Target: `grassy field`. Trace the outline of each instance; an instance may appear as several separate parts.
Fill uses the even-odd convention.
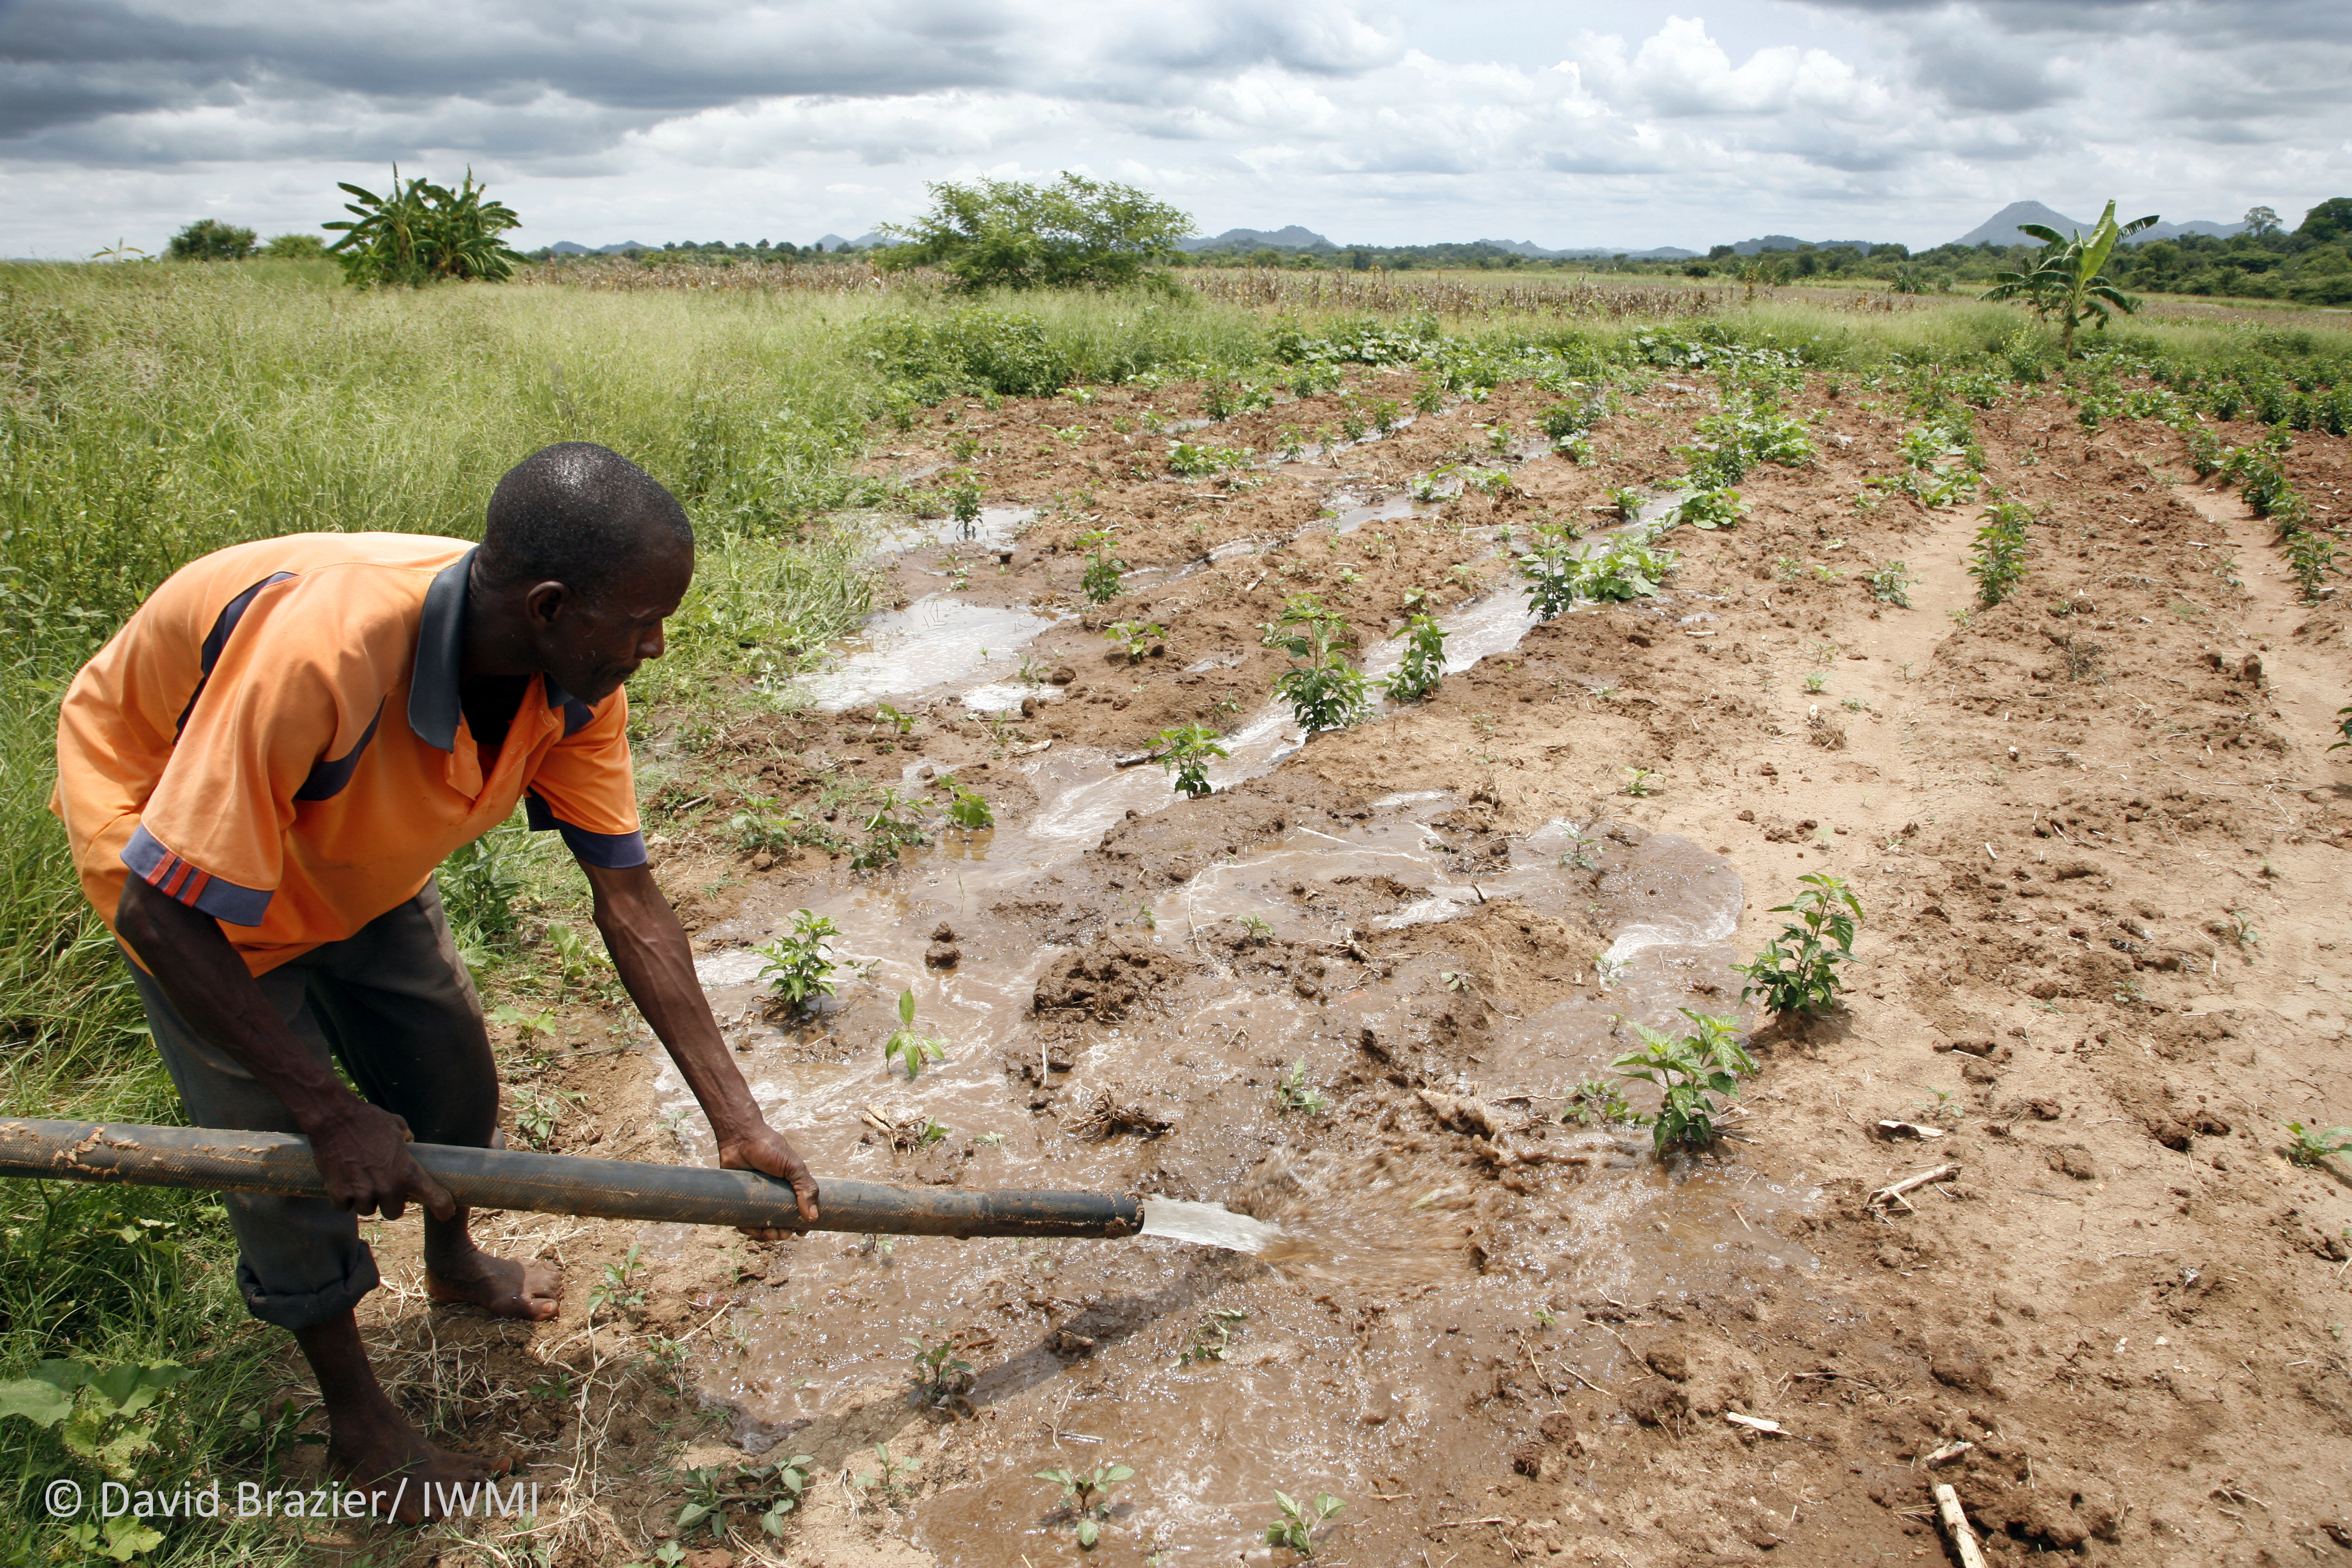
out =
[[[866,519],[912,502],[860,476],[861,461],[923,404],[947,395],[1049,395],[1066,385],[1148,378],[1290,381],[1335,356],[1470,384],[1591,374],[1631,360],[1701,376],[1727,351],[1774,348],[1815,367],[1870,377],[1931,370],[1998,381],[2060,379],[2053,337],[2014,310],[1957,300],[1888,310],[1696,289],[1696,311],[1598,279],[1543,284],[1558,296],[1472,300],[1491,279],[1391,280],[1310,296],[1285,286],[1192,294],[958,302],[922,284],[780,292],[549,285],[355,294],[324,264],[0,268],[0,814],[7,880],[0,900],[0,1111],[128,1120],[178,1119],[104,929],[82,904],[47,801],[56,701],[75,670],[164,575],[190,558],[237,541],[314,529],[474,533],[496,477],[541,444],[589,438],[622,450],[678,490],[706,541],[700,581],[677,625],[672,658],[638,684],[639,724],[663,727],[698,705],[792,701],[790,679],[864,617],[871,589],[859,562]],[[50,1357],[102,1366],[174,1360],[198,1371],[163,1403],[143,1476],[257,1475],[271,1463],[271,1429],[249,1416],[285,1342],[244,1319],[216,1204],[187,1194],[9,1187],[0,1226],[0,1383]],[[2352,405],[2352,331],[2298,323],[2147,321],[2109,333],[2105,368],[2074,372],[2091,399],[2114,371],[2155,372],[2192,401],[2341,433]],[[80,1551],[44,1519],[37,1490],[50,1476],[95,1473],[47,1434],[0,1421],[8,1518],[0,1562]],[[170,1561],[257,1560],[299,1550],[283,1532],[174,1532],[156,1551]]]

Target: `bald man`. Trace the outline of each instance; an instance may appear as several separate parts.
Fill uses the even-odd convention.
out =
[[[87,893],[125,948],[158,1049],[194,1125],[299,1132],[311,1141],[330,1200],[228,1194],[242,1294],[254,1315],[291,1330],[317,1374],[331,1423],[330,1464],[405,1519],[424,1516],[424,1483],[474,1482],[499,1467],[429,1445],[385,1396],[366,1358],[352,1308],[379,1279],[356,1217],[423,1206],[427,1294],[520,1320],[552,1318],[562,1287],[552,1268],[487,1254],[470,1238],[467,1213],[410,1158],[407,1140],[485,1148],[497,1142],[497,1076],[479,1000],[452,942],[432,875],[441,859],[525,807],[531,827],[559,832],[588,877],[596,924],[628,993],[679,1067],[716,1133],[719,1163],[789,1180],[804,1219],[815,1218],[818,1186],[787,1141],[769,1127],[728,1051],[694,975],[688,941],[650,874],[635,811],[623,682],[664,648],[663,627],[692,580],[694,532],[676,498],[641,469],[604,447],[575,442],[541,450],[504,476],[490,499],[483,543],[406,534],[305,534],[236,546],[194,562],[168,579],[77,677],[61,709],[56,797]]]

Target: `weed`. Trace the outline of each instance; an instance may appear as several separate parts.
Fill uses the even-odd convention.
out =
[[[1577,1083],[1570,1092],[1559,1118],[1563,1124],[1591,1127],[1622,1124],[1635,1120],[1635,1113],[1615,1086],[1599,1079],[1587,1079]]]
[[[1827,671],[1813,671],[1806,674],[1802,680],[1803,690],[1808,694],[1819,694],[1824,691],[1829,678]]]
[[[1626,777],[1624,791],[1627,795],[1636,797],[1647,796],[1652,791],[1651,781],[1658,776],[1654,771],[1635,766],[1629,766],[1620,769]]]
[[[884,1047],[886,1072],[891,1060],[897,1059],[904,1067],[909,1082],[915,1081],[926,1063],[947,1061],[944,1039],[923,1036],[914,1029],[916,1005],[912,990],[901,991],[897,1005],[900,1026],[888,1037]]]
[[[699,1528],[715,1540],[725,1540],[728,1531],[727,1516],[730,1510],[753,1514],[762,1532],[772,1539],[782,1536],[787,1516],[800,1505],[816,1461],[812,1455],[796,1455],[782,1461],[761,1466],[709,1467],[686,1470],[683,1481],[687,1500],[675,1524],[677,1538],[684,1540]]]
[[[2348,706],[2337,711],[2337,731],[2343,738],[2332,743],[2327,749],[2331,752],[2341,749],[2352,748],[2352,706]]]
[[[1211,1309],[1191,1331],[1179,1355],[1179,1364],[1189,1365],[1208,1361],[1224,1361],[1232,1345],[1233,1336],[1238,1325],[1248,1318],[1246,1310],[1236,1309]]]
[[[1034,1479],[1052,1482],[1062,1489],[1062,1511],[1073,1520],[1077,1544],[1083,1549],[1092,1549],[1099,1539],[1100,1526],[1108,1518],[1110,1509],[1110,1489],[1133,1478],[1136,1472],[1125,1464],[1105,1463],[1081,1473],[1066,1467],[1035,1473]]]
[[[637,1279],[642,1264],[640,1245],[633,1242],[619,1263],[605,1262],[599,1282],[591,1289],[587,1303],[589,1320],[592,1324],[600,1311],[633,1312],[644,1306],[646,1296],[643,1281]]]
[[[574,1091],[551,1091],[529,1085],[517,1088],[512,1094],[514,1127],[527,1146],[535,1150],[547,1150],[561,1121],[564,1100],[584,1104],[585,1096]]]
[[[886,787],[881,791],[877,804],[863,824],[867,837],[853,858],[852,866],[864,870],[896,865],[904,847],[922,845],[930,841],[917,817],[901,814],[902,809],[918,804],[899,795],[895,789]]]
[[[2228,928],[2225,932],[2242,951],[2250,948],[2259,948],[2262,940],[2259,933],[2243,912],[2236,910],[2227,910]]]
[[[1086,597],[1092,603],[1104,604],[1118,596],[1121,586],[1120,578],[1128,564],[1111,552],[1111,536],[1106,531],[1097,530],[1080,534],[1076,542],[1078,547],[1087,552],[1087,564],[1082,574],[1081,587]]]
[[[1435,618],[1426,614],[1412,615],[1406,633],[1407,644],[1397,670],[1381,682],[1387,697],[1392,701],[1413,702],[1425,700],[1438,689],[1444,674],[1445,632]]]
[[[1275,681],[1274,693],[1290,703],[1296,721],[1310,734],[1361,722],[1369,715],[1368,678],[1348,661],[1343,643],[1350,632],[1346,621],[1310,595],[1296,595],[1286,599],[1282,620],[1261,626],[1263,646],[1278,648],[1307,663],[1288,669]]]
[[[1631,522],[1636,519],[1643,503],[1641,492],[1637,489],[1626,487],[1618,487],[1605,489],[1604,496],[1622,520]]]
[[[1282,1490],[1274,1493],[1279,1517],[1265,1528],[1265,1541],[1276,1548],[1286,1548],[1303,1558],[1313,1558],[1316,1550],[1314,1537],[1319,1528],[1346,1506],[1342,1500],[1326,1493],[1316,1498],[1311,1505],[1303,1507]]]
[[[852,1483],[861,1494],[879,1489],[886,1502],[901,1503],[911,1500],[915,1492],[920,1461],[898,1458],[890,1455],[885,1444],[877,1442],[872,1445],[877,1462],[877,1470],[855,1472],[851,1477]]]
[[[1905,608],[1912,607],[1907,591],[1915,580],[1902,562],[1889,563],[1864,575],[1863,580],[1869,588],[1874,600]]]
[[[1277,1083],[1276,1092],[1276,1114],[1286,1115],[1295,1111],[1308,1115],[1319,1114],[1328,1108],[1328,1100],[1319,1092],[1306,1083],[1306,1062],[1303,1058],[1296,1060],[1291,1068]]]
[[[1226,758],[1230,753],[1218,742],[1221,738],[1214,730],[1196,722],[1160,731],[1160,764],[1171,777],[1173,789],[1194,800],[1213,792],[1206,772],[1211,760]]]
[[[1693,1033],[1675,1037],[1636,1025],[1643,1047],[1612,1062],[1622,1077],[1652,1082],[1662,1089],[1661,1108],[1651,1122],[1655,1151],[1661,1153],[1676,1145],[1705,1149],[1717,1140],[1714,1119],[1723,1112],[1714,1095],[1735,1096],[1738,1079],[1757,1072],[1757,1063],[1738,1042],[1736,1020],[1679,1009],[1696,1027]]]
[[[908,1383],[908,1397],[925,1408],[943,1408],[969,1392],[974,1382],[974,1366],[956,1354],[958,1347],[950,1337],[934,1343],[919,1336],[902,1336],[902,1342],[913,1347],[914,1370]]]
[[[2315,1166],[2323,1160],[2352,1150],[2352,1127],[2306,1127],[2299,1121],[2289,1121],[2284,1124],[2291,1139],[2286,1152],[2293,1162],[2301,1166]]]
[[[1147,931],[1156,931],[1159,924],[1155,911],[1147,904],[1139,903],[1136,906],[1135,921]]]
[[[1598,856],[1599,840],[1578,836],[1572,842],[1570,848],[1559,855],[1559,863],[1563,868],[1572,867],[1587,870],[1599,870],[1601,864]]]
[[[1148,655],[1154,644],[1162,642],[1167,635],[1164,627],[1157,624],[1134,620],[1125,620],[1110,624],[1102,633],[1106,640],[1131,664],[1139,662]]]
[[[877,727],[887,726],[896,736],[904,737],[910,733],[916,721],[913,718],[887,703],[877,703],[873,723]]]
[[[755,951],[767,960],[757,978],[769,984],[773,994],[782,1000],[789,1011],[799,1013],[812,1008],[817,996],[833,994],[832,977],[836,967],[823,951],[825,939],[838,934],[837,928],[830,919],[803,909],[794,912],[793,930]]]
[[[946,813],[950,825],[969,833],[993,827],[992,813],[984,796],[977,791],[968,788],[950,777],[946,780],[951,791],[951,799]]]
[[[1270,938],[1273,930],[1270,923],[1261,917],[1254,915],[1244,915],[1238,918],[1237,921],[1253,945],[1264,946]]]
[[[1984,522],[1976,534],[1977,549],[1969,572],[1978,584],[1978,602],[1988,607],[2000,604],[2024,576],[2025,528],[2032,520],[2031,510],[2017,502],[1997,501],[1984,510]]]
[[[1742,1000],[1761,994],[1774,1013],[1818,1014],[1832,1006],[1842,987],[1836,966],[1853,959],[1852,942],[1862,915],[1859,903],[1842,879],[1825,873],[1801,878],[1804,887],[1790,903],[1769,911],[1797,914],[1748,963],[1736,968],[1749,982],[1742,989]]]
[[[1696,489],[1677,507],[1674,515],[1675,522],[1688,524],[1698,530],[1709,531],[1734,528],[1746,514],[1747,509],[1738,489],[1725,488]]]

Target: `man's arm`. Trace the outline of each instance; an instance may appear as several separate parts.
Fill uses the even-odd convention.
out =
[[[593,892],[595,921],[626,990],[677,1065],[711,1123],[722,1168],[756,1170],[792,1184],[803,1220],[813,1223],[818,1218],[818,1183],[787,1140],[769,1127],[726,1046],[694,972],[689,942],[647,866],[614,870],[581,862]],[[771,1240],[791,1233],[781,1230],[751,1231]]]
[[[331,1199],[341,1209],[397,1219],[412,1197],[437,1218],[448,1219],[457,1209],[452,1195],[416,1164],[406,1147],[411,1136],[404,1119],[361,1100],[305,1047],[278,1016],[213,917],[181,903],[134,876],[128,882],[117,913],[117,928],[191,1028],[226,1052],[280,1099],[310,1142]]]

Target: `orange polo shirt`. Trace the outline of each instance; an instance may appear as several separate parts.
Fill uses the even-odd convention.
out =
[[[130,874],[216,919],[252,972],[261,974],[314,947],[343,939],[416,894],[448,853],[503,822],[524,797],[532,828],[558,828],[581,860],[617,869],[646,863],[635,803],[624,694],[591,708],[535,676],[486,778],[457,692],[472,546],[462,541],[404,533],[295,534],[233,547],[199,559],[170,576],[76,678],[61,707],[54,810],[65,825],[86,893],[111,929]]]

